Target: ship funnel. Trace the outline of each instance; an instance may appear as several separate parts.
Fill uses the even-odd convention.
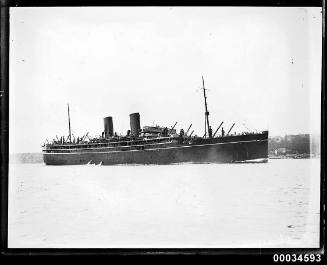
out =
[[[140,126],[140,117],[139,113],[133,113],[131,114],[130,115],[130,124],[131,132],[134,136],[138,137],[139,136],[141,127]]]
[[[109,138],[109,137],[113,136],[114,133],[113,128],[113,120],[111,116],[107,117],[105,117],[104,120],[104,128],[105,138]]]

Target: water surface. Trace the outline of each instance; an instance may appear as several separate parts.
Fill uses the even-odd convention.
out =
[[[148,166],[96,166],[92,165],[66,166],[47,166],[43,164],[9,164],[9,247],[40,248],[47,247],[66,248],[159,247],[181,247],[268,248],[304,248],[319,247],[320,163],[319,159],[286,159],[284,160],[272,160],[264,164],[195,164]]]

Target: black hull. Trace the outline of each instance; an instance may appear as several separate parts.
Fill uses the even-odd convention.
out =
[[[266,163],[268,156],[268,134],[253,134],[255,135],[234,136],[212,139],[203,139],[203,141],[195,144],[187,145],[180,144],[180,145],[162,148],[140,150],[124,151],[92,152],[53,153],[44,153],[43,156],[45,164],[50,165],[66,165],[95,164],[109,165],[122,164],[169,164],[190,162],[191,163],[229,163],[261,159]]]

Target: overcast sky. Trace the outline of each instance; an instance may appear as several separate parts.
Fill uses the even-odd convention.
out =
[[[204,102],[201,87],[203,74],[208,94],[209,119],[214,130],[223,120],[225,131],[235,122],[234,132],[247,131],[246,127],[252,130],[269,130],[269,135],[279,135],[303,133],[320,133],[321,56],[322,20],[321,8],[174,7],[121,7],[27,8],[17,7],[10,10],[10,152],[38,152],[45,140],[68,134],[67,103],[70,102],[72,131],[76,137],[89,132],[92,136],[102,134],[104,116],[113,116],[114,130],[124,134],[129,128],[129,113],[139,112],[141,116],[141,126],[156,124],[170,127],[177,121],[177,129],[186,128],[192,123],[195,133],[202,136],[204,132]]]

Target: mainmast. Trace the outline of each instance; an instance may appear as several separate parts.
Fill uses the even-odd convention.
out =
[[[69,103],[68,105],[68,118],[69,132],[69,139],[71,143],[71,129],[70,120],[70,116]]]
[[[207,106],[207,102],[206,91],[204,83],[204,79],[202,75],[203,88],[201,89],[203,89],[203,93],[205,102],[205,137],[207,134],[207,127],[209,132],[210,125],[209,127],[209,114]]]

